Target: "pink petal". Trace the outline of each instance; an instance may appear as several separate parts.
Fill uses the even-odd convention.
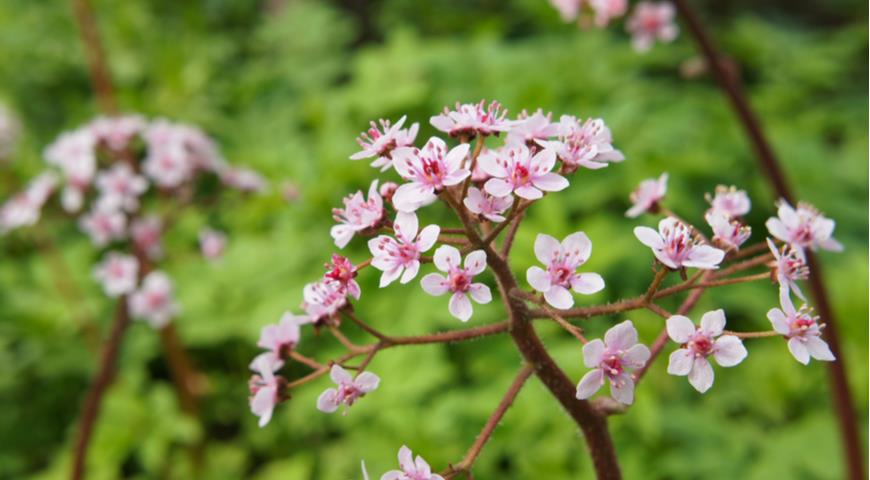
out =
[[[496,197],[503,197],[508,195],[512,193],[513,189],[511,185],[507,182],[499,178],[491,178],[485,183],[484,187],[485,191],[492,195]]]
[[[555,192],[563,190],[569,186],[569,181],[560,175],[552,172],[532,179],[532,184],[539,189],[544,191]]]
[[[387,286],[397,279],[402,273],[404,269],[401,267],[397,267],[387,270],[385,270],[380,278],[379,284],[379,288],[383,288]],[[375,266],[373,261],[372,265]]]
[[[428,225],[421,231],[417,241],[417,246],[420,252],[427,252],[436,242],[440,233],[440,227],[436,225]]]
[[[334,364],[330,371],[330,377],[334,383],[339,384],[346,383],[350,383],[352,380],[352,376],[343,368],[339,364]]]
[[[408,447],[403,445],[399,450],[398,457],[399,463],[403,470],[411,471],[415,468],[412,451]]]
[[[460,169],[468,153],[471,144],[464,143],[457,146],[450,150],[445,157],[445,162],[452,172],[453,171]]]
[[[692,369],[688,376],[689,382],[695,389],[701,393],[705,393],[713,384],[714,379],[714,375],[712,367],[706,358],[702,357],[697,357],[694,362]]]
[[[649,348],[641,344],[636,344],[625,351],[623,358],[623,363],[632,368],[640,368],[644,366],[649,359],[651,355]]]
[[[592,251],[592,242],[585,233],[581,231],[582,232],[576,232],[566,237],[561,243],[561,250],[564,252],[576,252],[581,264],[586,262],[590,256]]]
[[[783,241],[788,241],[788,232],[785,226],[781,220],[774,217],[767,220],[766,226],[771,235]]]
[[[473,312],[473,308],[471,302],[465,294],[460,292],[452,294],[449,304],[448,309],[453,316],[464,322],[469,320]]]
[[[272,416],[275,404],[276,388],[268,386],[259,389],[251,402],[251,412],[260,417],[258,424],[261,428],[268,424]]]
[[[595,394],[604,384],[604,376],[602,370],[596,368],[585,374],[577,385],[576,394],[576,398],[584,400]]]
[[[672,375],[683,376],[688,375],[692,369],[694,358],[693,354],[687,349],[683,348],[679,348],[669,356],[669,362],[667,372]]]
[[[742,342],[738,337],[730,335],[726,335],[717,339],[714,345],[714,357],[719,365],[723,367],[731,367],[737,365],[747,357],[748,353]]]
[[[549,149],[544,149],[533,156],[530,160],[530,166],[540,168],[542,171],[547,172],[551,171],[555,164],[556,160],[556,156],[554,151]]]
[[[401,277],[400,282],[402,284],[406,284],[415,278],[419,270],[420,266],[420,262],[416,260],[405,266],[405,269]]]
[[[484,304],[489,303],[492,299],[491,291],[487,285],[480,283],[475,283],[470,286],[469,291],[470,297],[480,304]]]
[[[559,241],[550,235],[542,234],[538,234],[535,241],[534,248],[536,258],[545,265],[549,265],[554,256],[560,253],[561,249],[561,245]]]
[[[634,394],[635,384],[630,374],[623,372],[617,379],[616,381],[611,380],[611,396],[620,403],[627,405],[632,405],[634,398]]]
[[[812,335],[811,337],[807,338],[805,344],[807,350],[814,359],[822,361],[834,361],[835,357],[831,351],[827,343],[820,338]]]
[[[486,173],[494,177],[503,178],[508,176],[507,172],[503,166],[498,161],[498,153],[490,150],[480,154],[477,161],[481,169]]]
[[[574,276],[571,281],[571,286],[574,291],[578,293],[588,295],[596,293],[602,290],[606,286],[603,279],[598,273],[582,273]]]
[[[587,368],[596,368],[602,362],[605,349],[605,343],[600,339],[594,339],[583,346],[582,352],[583,352],[584,363]]]
[[[482,250],[475,250],[467,255],[464,262],[464,266],[467,272],[471,275],[476,275],[482,272],[486,269],[486,253]]]
[[[514,193],[518,196],[528,200],[535,200],[539,199],[543,197],[543,193],[538,189],[528,185],[524,185],[515,189]]]
[[[355,232],[352,228],[346,225],[334,225],[330,230],[330,234],[333,239],[335,244],[339,249],[343,249],[351,240]]]
[[[447,279],[443,276],[435,273],[431,273],[424,276],[421,281],[422,288],[429,294],[435,296],[439,296],[445,294],[448,290],[448,284]]]
[[[668,336],[675,342],[682,344],[687,343],[696,330],[696,329],[692,321],[687,317],[680,315],[673,315],[666,321]]]
[[[805,365],[809,364],[810,357],[809,352],[806,346],[800,337],[795,337],[788,340],[788,346],[789,350],[796,360],[801,363]]]
[[[404,241],[404,243],[411,243],[417,236],[419,225],[417,215],[413,213],[400,211],[396,216],[394,224],[394,228],[397,238]]]
[[[689,259],[682,262],[684,266],[702,269],[716,269],[725,256],[725,251],[706,245],[695,246],[689,253],[688,258]]]
[[[316,405],[317,409],[325,413],[331,413],[335,412],[338,408],[338,404],[336,400],[337,390],[334,388],[330,388],[325,391],[318,397]]]
[[[636,344],[637,344],[638,336],[637,331],[630,320],[626,320],[608,329],[605,335],[604,340],[607,347],[617,350],[627,350]]]
[[[534,289],[540,292],[547,292],[551,287],[551,282],[549,274],[541,268],[534,265],[527,270],[527,281]]]
[[[449,272],[450,270],[459,266],[461,262],[461,258],[459,250],[452,246],[448,245],[441,245],[435,252],[433,262],[438,269],[443,272]]]
[[[790,331],[787,318],[783,311],[778,308],[773,308],[768,311],[767,316],[776,332],[782,335],[787,335]]]
[[[635,227],[633,231],[637,239],[643,244],[654,249],[660,249],[664,247],[662,236],[655,230],[648,227],[641,226],[639,227]]]
[[[428,186],[418,183],[407,183],[398,187],[395,192],[392,199],[393,205],[401,212],[414,212],[419,208],[432,202],[436,198],[433,187]]]
[[[707,312],[702,316],[700,324],[701,330],[711,336],[715,337],[721,335],[725,325],[726,321],[724,310],[718,309],[713,311]]]
[[[370,392],[374,390],[378,387],[380,380],[378,376],[373,373],[369,372],[363,372],[354,379],[354,383],[362,392],[366,393]]]
[[[552,306],[559,309],[567,309],[573,306],[574,302],[573,298],[569,291],[563,287],[554,285],[544,293],[545,300]]]

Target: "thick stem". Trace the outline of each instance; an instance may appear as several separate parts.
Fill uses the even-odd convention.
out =
[[[92,7],[89,0],[72,0],[73,11],[89,66],[89,73],[92,86],[100,108],[105,114],[117,114],[117,106],[115,101],[113,84],[105,60],[105,53],[101,42]]]

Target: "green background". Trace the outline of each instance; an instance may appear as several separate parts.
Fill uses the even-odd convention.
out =
[[[354,139],[371,119],[404,115],[421,124],[421,140],[434,133],[427,119],[449,103],[496,98],[514,113],[524,108],[605,118],[628,161],[595,172],[582,171],[572,178],[572,187],[533,206],[516,241],[512,263],[519,273],[534,263],[532,244],[538,231],[560,237],[577,230],[587,231],[595,247],[587,269],[604,275],[607,289],[577,302],[589,305],[639,294],[650,281],[650,254],[630,233],[634,224],[654,225],[654,218],[624,219],[628,194],[642,178],[671,173],[667,205],[697,223],[706,207],[702,195],[721,183],[747,188],[755,205],[748,218],[759,241],[775,201],[729,108],[709,77],[684,78],[679,67],[697,55],[688,36],[641,56],[634,53],[620,24],[603,31],[582,31],[561,22],[545,0],[419,2],[414,0],[352,1],[94,1],[122,110],[197,123],[215,137],[232,163],[258,168],[274,185],[272,192],[242,202],[233,196],[210,210],[188,210],[166,240],[169,270],[184,310],[175,323],[195,362],[209,380],[200,423],[180,414],[155,332],[137,322],[124,340],[118,379],[107,396],[89,456],[89,478],[190,478],[188,445],[207,437],[203,478],[360,479],[359,461],[365,459],[373,478],[396,466],[395,453],[403,443],[425,456],[436,470],[460,459],[515,374],[520,358],[508,338],[493,338],[460,345],[394,349],[378,355],[369,368],[382,377],[382,388],[354,406],[347,416],[319,414],[313,405],[327,378],[297,390],[263,430],[247,409],[247,368],[260,328],[300,304],[302,285],[318,277],[332,250],[330,210],[349,192],[367,188],[376,171],[346,158],[357,150]],[[703,10],[723,48],[741,65],[742,79],[799,196],[834,218],[845,253],[821,255],[840,328],[864,441],[867,421],[867,3],[840,0],[829,2],[732,2]],[[822,364],[798,365],[779,339],[748,340],[749,356],[737,369],[716,369],[716,386],[702,396],[658,363],[638,390],[636,405],[610,422],[626,478],[835,479],[843,476],[839,439]],[[77,413],[95,363],[93,331],[105,331],[113,308],[89,275],[97,255],[72,222],[54,217],[0,240],[0,478],[66,478]],[[69,4],[59,0],[0,2],[0,98],[20,115],[25,133],[16,155],[3,168],[2,199],[43,168],[39,151],[60,132],[88,121],[96,112]],[[532,380],[523,391],[475,465],[476,478],[589,478],[592,472],[581,434],[539,383]],[[383,331],[398,335],[460,328],[441,298],[428,297],[415,282],[378,292],[375,271],[361,274],[363,293],[357,312]],[[760,283],[718,289],[706,295],[694,314],[722,306],[733,330],[767,330],[766,311],[777,303],[775,287]],[[574,380],[585,372],[577,342],[549,324],[539,328],[554,356]],[[196,231],[207,223],[229,232],[229,247],[221,262],[205,263],[195,250]],[[641,312],[588,322],[592,337],[630,317],[648,344],[662,327],[660,318]],[[306,330],[299,350],[325,360],[340,353],[337,344]],[[476,308],[470,326],[503,319],[498,302]],[[357,239],[345,251],[355,263],[367,257],[364,243]],[[293,182],[301,194],[289,203],[278,192],[282,182]],[[428,208],[422,222],[449,221],[445,212]],[[57,275],[59,262],[71,273]]]

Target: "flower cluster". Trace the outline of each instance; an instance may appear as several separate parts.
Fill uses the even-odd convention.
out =
[[[625,28],[632,36],[632,44],[635,50],[640,53],[648,51],[656,41],[668,43],[674,40],[680,31],[675,23],[675,12],[674,7],[670,2],[664,1],[659,2],[639,1],[628,16],[625,23]],[[577,22],[579,26],[586,28],[593,25],[599,28],[606,27],[611,21],[625,16],[628,11],[628,0],[550,0],[551,4],[559,13],[564,22]]]

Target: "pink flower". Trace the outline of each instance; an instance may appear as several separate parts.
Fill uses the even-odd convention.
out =
[[[576,397],[581,400],[589,398],[599,390],[604,384],[605,378],[611,382],[611,396],[619,402],[628,405],[632,404],[634,399],[634,380],[631,373],[634,369],[642,368],[650,357],[651,352],[645,345],[639,344],[637,332],[630,319],[614,326],[607,331],[603,342],[599,339],[593,340],[583,346],[584,363],[586,367],[593,369],[582,378],[577,387]]]
[[[136,174],[127,164],[117,164],[109,170],[99,172],[96,177],[96,186],[101,195],[98,201],[102,207],[113,209],[121,209],[131,213],[139,208],[139,197],[148,189],[148,183],[145,178]]]
[[[781,289],[785,291],[784,295],[788,295],[787,291],[793,291],[800,299],[805,300],[805,296],[797,285],[797,281],[807,279],[809,275],[809,268],[803,255],[788,244],[784,245],[781,251],[778,249],[772,240],[768,238],[767,241],[769,247],[775,258],[774,269],[774,274],[777,281],[780,285]]]
[[[513,205],[514,200],[513,196],[496,197],[483,192],[475,187],[469,187],[467,196],[463,202],[468,210],[493,222],[502,222],[506,219],[502,214]]]
[[[260,356],[252,363],[252,369],[259,373],[252,376],[249,383],[251,395],[249,402],[252,413],[260,418],[258,424],[262,429],[269,422],[273,414],[274,408],[282,399],[284,382],[282,377],[274,375],[274,371],[281,367],[275,363],[275,358]]]
[[[327,272],[324,278],[337,282],[346,290],[347,294],[359,300],[361,294],[361,290],[359,285],[355,279],[357,272],[354,266],[347,258],[337,254],[333,254],[331,262],[325,265]]]
[[[570,308],[574,304],[574,300],[568,289],[572,289],[578,293],[586,295],[596,293],[604,288],[604,281],[598,273],[579,273],[575,271],[589,259],[592,249],[591,241],[584,232],[575,232],[564,239],[561,243],[553,237],[545,234],[538,234],[534,248],[537,259],[546,266],[546,270],[536,266],[530,267],[527,271],[527,281],[536,290],[543,293],[546,301],[555,308],[564,309]]]
[[[347,305],[346,290],[339,282],[326,278],[318,282],[306,284],[303,290],[303,302],[301,306],[305,311],[308,317],[310,322],[317,326],[324,324],[328,320],[334,318],[338,311],[342,308]]]
[[[679,30],[674,21],[675,12],[672,4],[668,2],[652,3],[645,0],[637,4],[627,21],[626,26],[627,31],[632,34],[632,44],[635,50],[640,53],[648,51],[656,40],[666,43],[673,41],[676,37]]]
[[[485,304],[491,301],[492,297],[489,287],[482,283],[472,283],[473,277],[486,269],[486,253],[482,250],[473,251],[466,256],[464,266],[461,266],[461,258],[459,250],[449,245],[442,245],[435,252],[433,261],[437,269],[446,273],[446,277],[436,273],[430,273],[422,278],[421,285],[426,292],[434,296],[439,296],[449,292],[452,294],[449,304],[449,310],[452,315],[464,322],[469,320],[473,312],[472,304],[469,297],[479,304]]]
[[[437,193],[450,186],[457,185],[470,175],[470,171],[462,167],[469,150],[469,144],[462,144],[455,147],[448,152],[444,141],[436,137],[432,137],[422,149],[404,147],[396,149],[393,153],[393,162],[396,170],[404,178],[411,182],[399,186],[392,199],[393,205],[400,211],[411,212],[434,201]]]
[[[57,185],[58,178],[52,171],[46,171],[32,180],[24,191],[16,194],[0,207],[0,234],[21,227],[34,225],[39,220],[42,208]]]
[[[155,216],[147,216],[147,217],[135,219],[130,226],[130,235],[135,247],[149,258],[153,260],[159,258],[162,254],[161,236],[162,230],[162,223],[159,217]]]
[[[646,212],[651,212],[655,213],[658,209],[658,204],[665,196],[667,189],[668,174],[664,173],[657,179],[647,179],[642,181],[634,192],[629,196],[633,206],[625,213],[626,217],[635,218]]]
[[[146,121],[140,115],[125,115],[114,117],[99,117],[90,122],[87,127],[95,138],[97,144],[105,145],[109,149],[114,152],[120,152],[126,149],[134,137],[138,135],[146,129]]]
[[[564,163],[567,171],[572,171],[582,166],[591,169],[598,169],[606,167],[610,162],[619,162],[624,160],[623,154],[612,147],[612,135],[609,129],[601,119],[588,119],[582,124],[573,116],[563,115],[559,121],[559,141],[537,141],[540,145],[549,150],[553,150]]]
[[[209,260],[215,260],[222,256],[226,246],[227,238],[224,233],[210,228],[205,228],[200,231],[198,236],[200,249],[203,256],[204,257]]]
[[[368,245],[373,257],[372,266],[383,272],[379,283],[380,288],[385,287],[401,276],[400,282],[404,284],[409,282],[417,275],[420,264],[419,260],[421,253],[428,251],[437,241],[441,229],[436,225],[430,225],[424,228],[418,233],[418,220],[416,215],[412,213],[399,212],[394,223],[395,239],[385,235],[381,235],[368,241]]]
[[[386,171],[393,165],[391,152],[396,148],[412,146],[419,128],[419,124],[415,123],[408,129],[401,130],[407,116],[402,116],[396,124],[392,125],[389,120],[379,119],[380,129],[374,121],[370,122],[370,128],[356,139],[362,150],[352,155],[350,160],[358,160],[366,158],[376,157],[370,166]]]
[[[751,236],[751,228],[730,217],[722,211],[718,210],[710,210],[705,215],[705,219],[710,226],[713,232],[713,243],[727,250],[737,250]]]
[[[382,223],[385,213],[382,199],[378,192],[378,181],[374,180],[370,186],[368,193],[368,200],[365,199],[361,191],[343,198],[344,208],[333,209],[333,217],[339,224],[332,227],[330,233],[337,247],[344,248],[350,241],[356,233],[374,229]]]
[[[640,242],[652,249],[654,254],[659,261],[671,269],[679,269],[687,267],[692,267],[700,269],[716,269],[726,253],[719,249],[706,245],[698,245],[692,236],[690,228],[673,217],[660,220],[658,232],[648,227],[636,227],[633,232]]]
[[[486,182],[484,189],[490,194],[497,197],[503,197],[513,193],[528,200],[535,200],[543,197],[543,191],[551,192],[560,191],[568,187],[569,183],[564,177],[552,172],[556,160],[554,152],[547,150],[540,151],[532,156],[528,147],[523,145],[516,147],[503,149],[499,151],[489,151],[481,154],[478,161],[485,172],[493,177]]]
[[[317,409],[325,413],[332,413],[336,411],[340,405],[344,404],[348,407],[352,406],[357,400],[378,387],[380,380],[378,376],[370,372],[364,372],[360,373],[354,378],[343,368],[335,363],[330,372],[330,377],[337,386],[337,388],[329,388],[320,395],[317,401]]]
[[[194,166],[182,145],[173,143],[163,147],[149,149],[142,165],[143,172],[154,181],[157,186],[169,189],[178,187],[192,177],[194,170]]]
[[[220,170],[220,177],[222,182],[229,187],[245,192],[260,192],[265,190],[268,184],[264,178],[258,173],[252,169],[235,167],[227,167]]]
[[[308,318],[304,316],[297,316],[289,312],[285,312],[278,324],[270,324],[263,327],[261,331],[257,346],[265,349],[276,358],[280,360],[287,357],[290,351],[294,349],[300,340],[300,325],[308,322]]]
[[[564,22],[570,22],[575,20],[579,15],[583,0],[550,0],[550,4],[559,12],[560,16]]]
[[[594,13],[594,17],[595,25],[599,27],[605,27],[612,19],[621,17],[626,13],[628,5],[627,0],[589,0],[590,6]]]
[[[154,167],[155,174],[163,177],[163,182],[157,181],[160,185],[169,188],[177,186],[185,181],[197,170],[204,170],[219,173],[227,167],[212,139],[197,127],[180,123],[173,123],[161,118],[149,124],[144,136],[149,155],[154,154],[159,158],[164,154],[171,154],[171,159],[159,160]],[[160,165],[160,161],[166,161],[167,165]]]
[[[512,122],[506,119],[507,110],[501,110],[501,106],[498,101],[493,101],[485,108],[485,101],[481,100],[478,104],[461,104],[457,102],[455,110],[450,111],[446,106],[442,114],[431,117],[430,122],[432,126],[452,137],[459,137],[464,136],[471,137],[477,135],[486,136],[508,131]]]
[[[138,261],[134,256],[122,254],[115,252],[110,252],[105,255],[103,260],[94,270],[93,275],[102,284],[105,294],[112,298],[131,293],[136,288],[139,265]]]
[[[172,283],[168,275],[160,271],[153,271],[144,278],[140,287],[129,296],[129,312],[135,318],[147,321],[153,328],[158,329],[163,328],[177,312],[178,308],[173,298]]]
[[[406,446],[402,446],[399,451],[398,458],[401,470],[393,470],[386,473],[382,476],[380,480],[445,480],[442,476],[432,473],[429,464],[419,455],[414,459],[412,451]]]
[[[552,113],[547,113],[546,116],[540,108],[530,116],[524,109],[520,114],[519,119],[514,122],[506,138],[506,144],[512,146],[526,145],[531,148],[536,145],[536,141],[541,140],[546,140],[559,134],[559,125],[551,122]]]
[[[796,311],[788,295],[784,293],[781,297],[782,309],[774,308],[769,311],[767,316],[776,332],[784,336],[788,341],[789,350],[796,360],[805,365],[809,363],[811,357],[821,361],[834,361],[835,359],[826,342],[821,339],[821,327],[818,323],[819,317],[813,315],[812,309],[805,305]]]
[[[804,203],[799,203],[796,211],[786,200],[780,200],[778,208],[778,217],[773,217],[767,220],[766,225],[770,233],[775,237],[789,244],[794,248],[802,253],[807,248],[813,250],[820,249],[835,251],[842,251],[842,245],[831,237],[835,226],[835,222],[825,217],[811,205]]]
[[[79,221],[79,225],[82,230],[89,235],[92,242],[95,246],[101,247],[106,245],[111,241],[124,239],[126,236],[126,218],[124,214],[114,209],[96,206],[89,213],[82,216]]]
[[[62,207],[69,212],[75,212],[81,209],[84,197],[84,192],[89,188],[96,170],[95,139],[89,130],[82,129],[62,134],[50,145],[44,150],[44,157],[48,163],[57,167],[63,172],[67,184],[62,195]]]
[[[742,190],[738,190],[735,186],[727,187],[720,185],[716,187],[714,196],[706,195],[707,201],[712,205],[708,212],[718,211],[723,213],[730,217],[740,217],[748,213],[751,207],[751,202],[746,192]]]
[[[689,382],[697,391],[704,393],[713,385],[714,373],[707,357],[712,355],[721,367],[734,367],[746,358],[747,352],[740,339],[732,335],[722,335],[726,321],[724,311],[720,309],[703,314],[701,321],[701,326],[697,329],[690,319],[681,315],[671,316],[667,321],[667,332],[671,340],[681,344],[681,348],[673,352],[669,357],[668,374],[682,376],[688,375]]]

